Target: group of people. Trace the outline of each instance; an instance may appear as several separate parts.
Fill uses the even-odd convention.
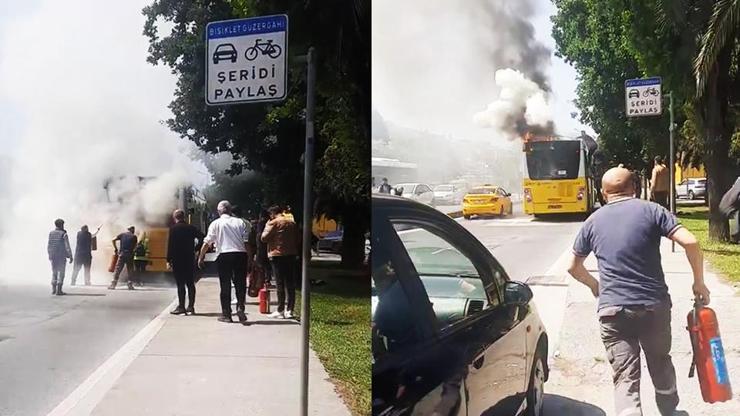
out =
[[[256,272],[265,273],[269,282],[271,274],[277,287],[278,301],[277,310],[269,316],[276,318],[292,318],[295,304],[295,295],[300,248],[300,232],[290,210],[276,205],[260,213],[259,218],[254,224],[234,215],[234,209],[228,201],[221,201],[217,207],[219,217],[210,224],[198,256],[198,267],[203,268],[206,254],[211,248],[215,249],[217,267],[220,285],[220,300],[222,313],[218,320],[222,322],[233,322],[231,303],[231,288],[233,283],[236,300],[236,314],[239,321],[243,323],[247,321],[245,306],[247,287],[246,273],[252,268]]]
[[[202,269],[205,264],[205,256],[211,249],[215,249],[220,288],[221,315],[218,320],[224,322],[232,322],[231,293],[232,283],[235,290],[237,316],[240,322],[247,322],[245,306],[248,272],[258,273],[263,276],[265,285],[274,280],[278,296],[277,310],[269,316],[276,318],[292,318],[295,305],[295,296],[301,249],[301,234],[289,207],[273,206],[261,212],[255,221],[248,221],[241,216],[238,207],[234,207],[227,201],[220,201],[217,207],[219,217],[209,224],[207,233],[203,234],[198,228],[186,222],[185,211],[178,209],[173,212],[174,224],[170,227],[166,259],[177,283],[178,304],[171,314],[195,314],[195,278],[196,266]],[[85,224],[77,234],[77,242],[73,256],[68,236],[62,219],[57,219],[48,239],[48,253],[52,268],[52,295],[65,295],[62,289],[67,261],[75,264],[72,280],[73,286],[80,270],[84,268],[85,284],[90,286],[90,272],[96,235],[91,233]],[[117,259],[113,272],[113,279],[108,288],[115,289],[125,266],[128,276],[127,285],[130,290],[134,290],[134,284],[141,281],[141,261],[147,254],[141,252],[143,246],[146,252],[146,236],[140,241],[132,226],[112,240]]]

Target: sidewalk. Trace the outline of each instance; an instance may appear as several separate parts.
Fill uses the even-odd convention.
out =
[[[196,316],[175,316],[166,314],[162,327],[105,394],[90,414],[104,416],[141,415],[173,416],[200,415],[294,415],[299,413],[300,325],[293,320],[273,320],[258,314],[256,298],[248,298],[247,311],[250,325],[220,323],[216,319],[220,312],[218,278],[203,278],[197,285]],[[349,415],[349,411],[335,390],[319,360],[311,350],[309,370],[309,413],[313,415]]]
[[[569,277],[569,282],[564,321],[551,363],[550,379],[546,385],[545,414],[587,416],[614,415],[612,376],[603,345],[600,339],[595,300],[588,289]],[[703,403],[697,378],[687,378],[692,354],[686,326],[686,316],[693,306],[692,279],[690,267],[680,246],[676,246],[676,252],[672,254],[670,241],[664,239],[661,248],[663,266],[673,303],[672,316],[672,355],[677,374],[677,386],[681,401],[679,408],[692,416],[709,415],[740,415],[740,319],[740,304],[734,289],[709,271],[705,271],[705,281],[711,292],[711,305],[718,317],[731,383],[735,390],[735,398],[728,402],[711,404]],[[643,411],[646,416],[659,415],[654,399],[654,393],[643,355],[641,391]],[[596,259],[592,256],[586,260],[586,267],[596,275]]]

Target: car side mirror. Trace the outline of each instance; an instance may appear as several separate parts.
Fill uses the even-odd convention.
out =
[[[504,288],[505,291],[504,296],[504,302],[508,305],[517,305],[522,306],[528,304],[533,297],[533,293],[529,286],[524,283],[516,281],[507,281]]]

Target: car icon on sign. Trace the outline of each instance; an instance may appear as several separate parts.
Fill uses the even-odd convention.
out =
[[[213,63],[217,65],[220,61],[227,60],[235,63],[237,59],[237,52],[234,46],[229,43],[225,43],[217,46],[213,55]]]
[[[635,89],[631,89],[628,94],[628,97],[631,98],[640,98],[640,95],[639,90]]]

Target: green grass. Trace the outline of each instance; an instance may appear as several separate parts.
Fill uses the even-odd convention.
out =
[[[334,267],[326,268],[311,268],[311,278],[327,281],[325,285],[312,287],[311,296],[311,313],[310,342],[312,347],[338,388],[353,415],[360,416],[370,415],[371,383],[370,279],[367,273],[363,275],[356,272],[344,272]],[[300,294],[298,294],[296,310],[300,312]]]
[[[680,207],[678,216],[681,223],[697,237],[707,260],[715,271],[719,273],[729,280],[735,282],[740,282],[740,245],[721,242],[710,241],[708,237],[708,219],[709,213],[707,207]]]

